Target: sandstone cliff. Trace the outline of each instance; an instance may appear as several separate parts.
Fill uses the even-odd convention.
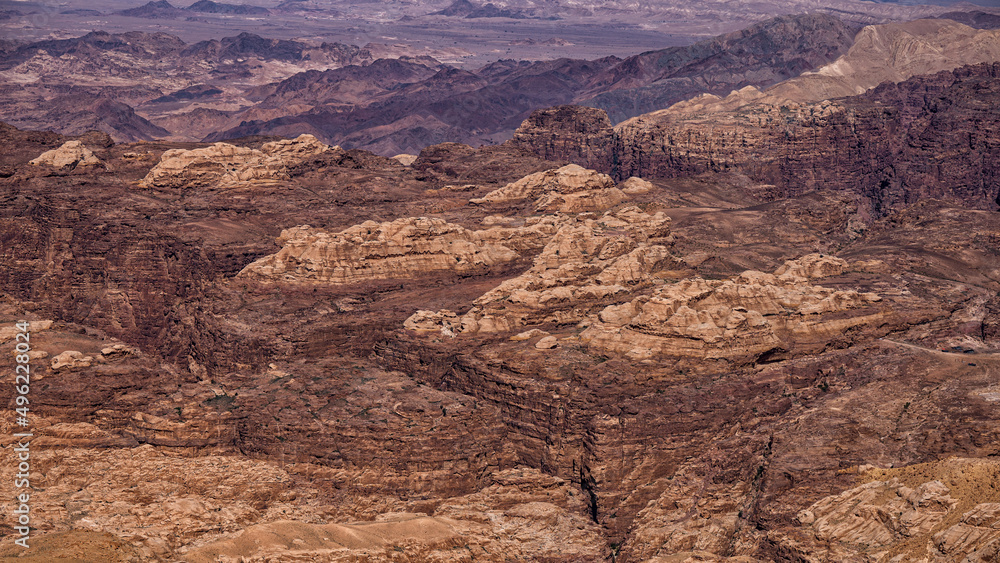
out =
[[[749,86],[722,97],[705,93],[666,109],[636,117],[611,128],[606,116],[598,110],[562,107],[535,112],[517,131],[511,143],[549,158],[569,160],[622,179],[632,176],[665,178],[723,171],[740,172],[759,182],[776,186],[775,198],[823,188],[850,191],[860,199],[865,216],[882,216],[894,208],[927,197],[947,198],[979,209],[994,209],[999,194],[995,188],[993,158],[980,159],[997,151],[990,138],[977,134],[983,122],[992,124],[996,117],[983,109],[996,103],[995,77],[1000,53],[1000,30],[977,30],[945,19],[865,27],[848,53],[827,66],[762,90]]]

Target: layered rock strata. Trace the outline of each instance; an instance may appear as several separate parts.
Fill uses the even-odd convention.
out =
[[[249,183],[272,182],[288,178],[287,167],[330,150],[339,150],[339,147],[328,147],[311,135],[301,135],[295,139],[265,143],[260,150],[219,142],[207,147],[189,150],[173,149],[164,152],[159,163],[138,183],[142,187],[174,188],[195,187],[225,187]]]
[[[531,268],[522,275],[508,280],[475,300],[473,308],[460,319],[460,331],[464,333],[485,333],[507,331],[523,326],[548,322],[567,323],[580,321],[607,300],[651,285],[655,273],[676,269],[680,262],[669,253],[670,233],[670,219],[661,213],[650,215],[633,206],[626,206],[600,215],[583,214],[567,219],[535,259]]]
[[[239,274],[243,277],[272,281],[341,284],[357,283],[368,280],[411,278],[431,272],[454,272],[460,274],[485,271],[491,267],[516,261],[520,258],[519,250],[540,246],[539,239],[548,238],[555,229],[552,218],[534,221],[523,227],[509,228],[495,227],[479,231],[472,231],[440,219],[426,218],[406,218],[380,224],[370,220],[337,233],[331,233],[305,226],[284,230],[278,240],[283,247],[278,253],[253,262]]]
[[[595,349],[614,352],[639,360],[659,355],[707,358],[752,357],[780,350],[786,351],[809,344],[821,345],[855,326],[874,322],[884,314],[866,309],[859,314],[843,313],[860,309],[880,300],[878,295],[850,290],[838,290],[812,285],[814,279],[842,273],[848,265],[838,257],[811,255],[786,263],[773,274],[749,271],[727,280],[686,279],[657,289],[650,296],[642,296],[622,304],[609,306],[601,311],[597,321],[581,334],[581,340]]]
[[[470,200],[473,204],[497,204],[515,202],[527,199],[535,199],[534,206],[535,211],[550,212],[577,213],[606,210],[626,200],[627,196],[618,188],[609,176],[573,164],[562,167],[532,174],[509,184],[482,197]]]
[[[627,120],[612,128],[600,110],[560,107],[537,111],[515,133],[512,144],[548,158],[568,160],[623,179],[632,176],[664,178],[732,170],[777,187],[772,197],[795,196],[814,189],[849,190],[862,200],[863,212],[882,217],[895,208],[925,197],[945,198],[982,209],[996,209],[996,145],[991,136],[980,133],[996,127],[996,116],[986,109],[997,104],[996,76],[1000,54],[1000,31],[978,30],[946,20],[923,20],[864,28],[851,50],[833,63],[763,90],[748,85],[725,96],[706,94]]]

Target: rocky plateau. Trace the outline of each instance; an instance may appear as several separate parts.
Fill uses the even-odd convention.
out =
[[[58,103],[38,108],[71,119],[62,133],[0,123],[0,358],[18,359],[16,322],[27,321],[30,334],[31,550],[13,544],[14,520],[0,518],[0,561],[974,563],[1000,559],[1000,219],[996,170],[999,63],[995,31],[940,19],[857,28],[824,14],[782,17],[696,44],[625,59],[500,62],[475,72],[420,59],[326,61],[331,68],[304,70],[303,42],[258,37],[208,43],[197,48],[201,68],[223,71],[233,53],[257,53],[232,69],[257,118],[227,129],[212,120],[237,109],[202,106],[207,141],[123,134],[168,124],[139,114],[230,93],[196,77],[138,86],[49,86],[42,74],[6,92],[29,106],[41,87],[79,100],[71,116]],[[192,56],[191,46],[168,36],[94,34],[41,46],[3,44],[4,69],[19,73],[46,57],[72,65],[143,60],[129,81],[156,76],[150,60]],[[0,508],[10,515],[15,494],[15,416],[0,416]],[[472,147],[453,134],[470,115],[484,124],[477,135],[511,129],[509,142]],[[628,112],[612,95],[678,100],[615,125]],[[545,17],[554,8],[508,2],[504,19]],[[460,2],[429,18],[493,19]],[[18,391],[0,386],[0,400],[13,412]],[[491,112],[523,93],[522,105]],[[595,99],[623,108],[614,118]],[[199,2],[211,15],[226,5]]]

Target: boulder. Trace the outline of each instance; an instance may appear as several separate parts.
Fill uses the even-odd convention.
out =
[[[633,176],[630,177],[619,185],[619,189],[625,194],[632,195],[639,195],[648,193],[654,189],[654,185],[650,182],[640,178]]]
[[[58,148],[44,152],[38,157],[29,162],[33,165],[44,165],[58,168],[82,166],[98,166],[104,164],[94,154],[91,150],[84,146],[82,142],[77,140],[72,140],[66,142]]]
[[[90,367],[95,359],[91,356],[87,356],[78,351],[65,351],[52,358],[51,367],[53,371],[70,370]]]

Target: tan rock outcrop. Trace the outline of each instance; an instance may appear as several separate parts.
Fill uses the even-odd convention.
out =
[[[115,345],[105,347],[101,349],[101,355],[107,358],[119,358],[131,355],[134,355],[140,352],[136,349],[123,344],[113,344]]]
[[[340,150],[339,146],[330,147],[318,140],[315,136],[308,134],[303,134],[294,139],[286,139],[263,144],[261,150],[264,154],[279,158],[286,164],[292,164],[323,153],[329,150]]]
[[[804,534],[771,534],[774,538],[797,553],[807,553],[806,561],[837,560],[857,560],[926,561],[934,563],[991,561],[1000,546],[1000,498],[989,484],[1000,474],[1000,464],[992,460],[972,459],[950,459],[942,461],[894,469],[874,469],[861,474],[868,482],[838,494],[824,498],[798,513],[796,522],[805,527]]]
[[[76,369],[90,367],[95,359],[91,356],[88,356],[78,351],[65,351],[52,358],[51,365],[52,370],[56,371]]]
[[[758,355],[777,349],[790,350],[799,345],[827,341],[848,328],[870,322],[881,314],[870,310],[857,315],[827,315],[861,308],[880,299],[877,295],[819,287],[809,283],[812,278],[838,274],[848,265],[836,257],[809,255],[786,263],[773,275],[749,270],[729,280],[688,279],[659,288],[649,296],[641,296],[627,303],[612,305],[601,311],[597,321],[581,334],[581,339],[593,348],[620,353],[636,360],[663,355],[672,355],[720,358]]]
[[[91,150],[84,146],[82,142],[77,140],[72,140],[66,142],[58,148],[44,152],[38,157],[30,161],[30,164],[37,165],[45,165],[60,168],[64,167],[87,166],[97,166],[103,164],[94,154]]]
[[[554,336],[545,336],[535,343],[535,348],[541,350],[552,349],[558,347],[558,339]]]
[[[490,242],[478,233],[440,219],[406,218],[380,224],[369,221],[337,233],[331,233],[303,226],[284,230],[278,240],[284,246],[278,253],[258,260],[244,268],[240,276],[273,281],[345,284],[371,280],[415,277],[429,272],[452,271],[462,273],[487,270],[491,266],[517,260],[520,254],[501,244]]]
[[[633,176],[627,179],[619,185],[619,189],[625,194],[636,195],[648,193],[654,189],[654,185],[649,181]]]
[[[23,332],[17,327],[9,324],[4,326],[0,326],[0,343],[4,343],[8,341],[16,339],[16,335]],[[39,321],[28,321],[28,334],[32,335],[38,332],[47,330],[52,326],[53,322],[52,320],[43,320]]]
[[[536,198],[535,211],[574,213],[606,210],[626,200],[627,196],[619,190],[609,176],[573,164],[562,167],[532,174],[485,195],[484,197],[470,200],[474,204],[491,204],[504,203]]]
[[[474,203],[502,203],[534,198],[553,190],[562,193],[572,193],[580,191],[604,189],[614,187],[614,182],[610,177],[574,164],[570,164],[560,168],[552,169],[528,175],[518,180],[487,194],[481,198],[470,200]]]
[[[567,194],[552,191],[539,197],[535,203],[535,211],[544,212],[580,213],[592,211],[603,211],[611,208],[627,200],[627,196],[617,188],[607,188],[609,189],[587,190]]]
[[[544,337],[549,336],[548,332],[538,329],[533,329],[516,334],[509,339],[512,341],[523,341],[538,337]]]
[[[459,325],[458,316],[453,312],[448,310],[434,311],[419,310],[404,321],[404,328],[418,332],[440,332],[446,336],[454,336],[454,328]]]
[[[288,178],[284,164],[280,159],[266,156],[262,151],[219,142],[204,148],[190,150],[180,149],[172,149],[163,153],[160,162],[138,183],[142,187],[179,188],[184,187],[229,186],[243,182],[273,180]]]
[[[624,294],[652,283],[651,274],[677,262],[664,244],[669,244],[669,218],[661,214],[649,215],[634,207],[626,207],[595,218],[583,216],[567,219],[535,259],[532,268],[520,276],[506,281],[476,300],[472,309],[462,317],[462,331],[471,333],[505,331],[528,325],[549,322],[578,322],[613,296]]]
[[[404,154],[398,154],[392,157],[391,158],[397,161],[401,164],[405,166],[410,166],[415,162],[418,157],[417,155],[408,154],[402,153]]]
[[[192,150],[174,149],[164,152],[160,161],[138,184],[142,187],[153,187],[170,188],[216,186],[223,187],[247,183],[271,182],[288,178],[287,167],[331,149],[311,135],[302,135],[295,139],[266,143],[258,150],[219,142],[207,147]]]

